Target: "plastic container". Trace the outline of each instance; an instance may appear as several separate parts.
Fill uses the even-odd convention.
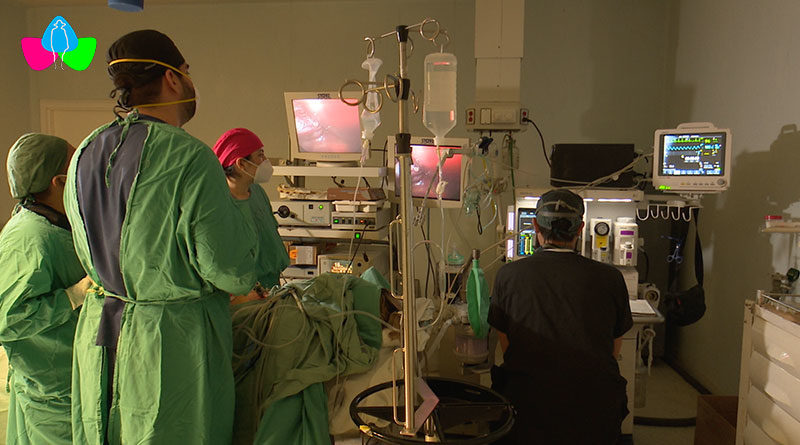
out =
[[[423,112],[423,122],[426,128],[435,136],[435,140],[438,145],[440,139],[445,137],[450,130],[456,125],[456,107],[457,59],[452,53],[432,53],[426,56],[424,63],[424,76],[425,80]]]
[[[455,324],[454,350],[454,354],[461,363],[468,364],[476,364],[483,363],[488,357],[488,338],[481,339],[476,337],[473,330],[469,324]]]

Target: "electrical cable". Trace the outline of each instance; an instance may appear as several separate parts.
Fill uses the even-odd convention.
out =
[[[477,231],[479,235],[483,235],[483,227],[481,221],[481,219],[480,206],[477,206],[475,212],[476,210],[477,222]]]
[[[636,164],[643,160],[654,155],[650,153],[648,154],[644,154],[637,157],[630,163],[618,170],[605,176],[596,179],[590,182],[569,180],[551,177],[552,180],[580,185],[575,191],[579,192],[611,180],[613,180],[621,174],[634,168]],[[634,189],[638,187],[634,186],[627,189]]]
[[[352,253],[348,267],[350,274],[354,273],[353,268],[354,261],[365,234],[367,227],[369,226],[369,222],[367,222],[361,232],[361,236],[358,239],[355,250]]]
[[[515,178],[514,169],[515,171],[514,162],[514,156],[513,152],[514,140],[510,132],[504,136],[504,143],[508,140],[509,161],[511,167],[510,172],[511,174],[512,188],[515,192],[516,185],[515,182]]]
[[[358,244],[356,247],[355,252],[353,252],[353,240],[357,232],[357,228],[355,224],[355,216],[357,212],[357,207],[354,203],[352,214],[353,222],[348,249],[348,255],[351,259],[349,267],[352,273],[352,265],[360,245],[364,237],[364,233],[368,224],[365,224],[364,230],[362,230],[361,235],[358,239]],[[346,281],[343,281],[338,303],[339,307],[344,307],[344,298],[346,291]],[[358,194],[363,177],[359,176],[354,191],[352,201],[357,201]],[[339,384],[339,375],[340,373],[339,362],[337,361],[336,383]],[[340,343],[338,337],[334,346],[336,350],[336,354],[338,354],[340,349]],[[359,165],[363,168],[365,160],[363,155]]]
[[[649,273],[650,269],[650,262],[649,257],[645,249],[639,249],[642,255],[646,261],[646,264],[644,278],[639,282],[648,282]]]
[[[552,166],[551,162],[547,154],[546,149],[546,145],[541,131],[536,123],[532,120],[526,117],[522,119],[525,122],[531,123],[537,131],[540,138],[543,153],[548,166]]]
[[[428,266],[426,269],[426,280],[425,295],[427,298],[428,280],[428,275],[433,276],[434,282],[434,286],[438,288],[439,284],[439,280],[437,279],[435,271],[433,267],[433,258],[431,257],[429,244],[437,245],[429,239],[427,234],[430,233],[430,227],[426,234],[424,229],[420,226],[422,233],[423,237],[423,241],[417,243],[414,248],[418,245],[422,243],[426,244],[427,257],[428,261]],[[441,245],[439,247],[441,254],[441,258],[445,257]]]
[[[696,425],[696,417],[676,418],[659,418],[639,416],[634,416],[633,421],[634,425],[665,427],[691,427]]]
[[[430,240],[424,240],[416,243],[412,248],[412,254],[420,245],[425,244],[428,249],[431,245],[439,249],[440,255],[440,261],[444,261],[444,252],[441,246],[435,242]],[[446,296],[442,295],[441,297],[440,306],[439,312],[434,320],[428,325],[421,329],[425,330],[429,329],[437,324],[441,318],[444,311],[444,307],[446,302]],[[443,290],[443,285],[440,289],[440,295]]]
[[[424,294],[427,298],[428,292],[429,278],[431,274],[431,263],[432,261],[430,253],[430,247],[426,244],[427,263],[426,272],[425,284],[424,289]],[[423,239],[424,241],[428,241],[428,239],[424,227],[420,224],[420,229],[422,233]],[[428,231],[430,231],[430,219],[429,214],[426,219],[426,223],[428,226]]]

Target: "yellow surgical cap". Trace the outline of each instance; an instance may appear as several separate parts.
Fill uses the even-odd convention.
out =
[[[67,163],[68,142],[60,137],[36,133],[28,133],[19,138],[9,150],[7,165],[8,181],[12,197],[16,199],[23,199],[33,194],[45,191],[48,187],[53,177],[61,173]]]

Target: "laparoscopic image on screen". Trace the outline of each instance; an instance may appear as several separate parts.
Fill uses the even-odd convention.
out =
[[[661,171],[662,175],[679,176],[720,176],[724,173],[725,145],[725,133],[705,133],[701,134],[666,134],[662,136]]]
[[[411,186],[413,198],[423,198],[427,195],[429,199],[437,199],[436,189],[439,182],[437,167],[439,156],[435,146],[412,144]],[[461,186],[461,174],[462,154],[455,154],[450,158],[446,159],[442,167],[443,180],[447,183],[441,199],[455,201],[460,200]],[[399,164],[395,164],[396,179],[399,183]],[[442,150],[449,148],[456,149],[461,147],[447,147],[441,146]]]
[[[292,102],[297,133],[298,148],[300,152],[313,153],[355,153],[361,151],[361,132],[359,114],[359,108],[347,105],[337,98],[329,99],[297,99]]]

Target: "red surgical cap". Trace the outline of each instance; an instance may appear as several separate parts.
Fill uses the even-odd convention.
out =
[[[233,165],[236,159],[246,157],[259,149],[263,148],[263,144],[256,134],[251,131],[244,128],[235,128],[226,132],[218,139],[213,148],[214,153],[218,158],[223,168]]]

